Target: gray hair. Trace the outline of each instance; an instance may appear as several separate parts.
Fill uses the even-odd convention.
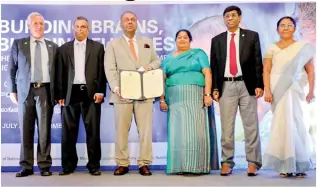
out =
[[[74,22],[74,23],[78,20],[83,20],[87,22],[88,23],[89,23],[88,19],[86,17],[82,16],[80,16],[76,17],[76,20]]]
[[[88,28],[90,28],[89,22],[87,18],[83,16],[80,16],[76,17],[76,18],[73,24],[77,23],[76,22],[76,21],[81,20],[83,20],[87,22]]]
[[[31,18],[34,16],[40,16],[44,19],[42,20],[46,20],[44,18],[40,13],[36,12],[33,12],[29,14],[27,18],[27,23],[30,24],[31,24]]]

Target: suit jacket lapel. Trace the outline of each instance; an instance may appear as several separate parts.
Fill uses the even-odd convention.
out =
[[[124,49],[127,53],[129,57],[130,57],[133,62],[135,62],[135,61],[133,57],[132,53],[128,44],[123,35],[120,40],[120,42]]]
[[[246,36],[244,35],[246,35],[244,30],[240,28],[240,33],[239,48],[239,56],[240,60],[241,58],[243,47],[245,40]],[[240,61],[241,64],[241,59]]]
[[[49,71],[50,73],[52,68],[53,62],[53,46],[51,44],[50,45],[46,39],[45,41],[48,53],[49,63]]]
[[[74,68],[74,39],[73,41],[69,43],[69,58],[71,62],[72,67]]]
[[[142,59],[143,55],[142,56],[144,48],[143,43],[140,37],[138,37],[136,38],[138,49],[138,55],[137,53],[138,62],[137,62],[139,66],[143,64],[140,63],[142,63]]]
[[[29,36],[28,38],[27,38],[23,41],[23,45],[22,46],[25,52],[26,58],[27,58],[27,62],[31,65],[31,56],[30,43],[31,41]]]
[[[222,61],[223,63],[221,64],[223,68],[224,69],[225,69],[227,54],[227,32],[224,32],[222,36],[221,41],[224,41],[219,43],[221,43],[221,53]]]
[[[86,65],[90,56],[92,45],[91,40],[87,38],[86,45],[85,60]]]

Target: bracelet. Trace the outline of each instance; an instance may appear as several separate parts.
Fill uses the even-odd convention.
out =
[[[211,96],[211,94],[204,94],[204,96]]]
[[[160,100],[160,103],[166,103],[165,100]]]

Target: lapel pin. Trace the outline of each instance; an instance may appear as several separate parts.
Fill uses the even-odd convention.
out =
[[[244,37],[244,34],[242,34],[242,37]]]
[[[26,44],[27,44],[27,42],[23,43]]]
[[[53,47],[50,45],[48,45],[48,47]]]

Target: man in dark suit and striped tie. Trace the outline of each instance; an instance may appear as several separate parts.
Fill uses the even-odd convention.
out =
[[[40,169],[41,176],[51,176],[50,168],[52,164],[52,159],[50,154],[51,150],[51,121],[53,113],[54,101],[54,97],[53,93],[54,89],[53,81],[54,69],[55,54],[58,46],[54,43],[44,39],[44,19],[42,15],[36,12],[29,14],[27,19],[30,32],[30,37],[15,40],[12,45],[9,66],[11,79],[11,84],[10,97],[13,102],[18,105],[18,112],[21,135],[21,142],[20,165],[23,169],[15,175],[18,177],[24,177],[33,174],[34,150],[33,152],[35,121],[37,121],[38,131],[37,163]]]

